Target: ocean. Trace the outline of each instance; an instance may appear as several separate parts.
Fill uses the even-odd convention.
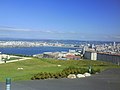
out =
[[[17,54],[28,55],[41,54],[44,52],[58,52],[65,51],[69,51],[69,49],[74,50],[78,48],[72,48],[58,47],[18,47],[20,48],[16,47],[12,47],[14,48],[0,48],[0,52],[6,54]]]

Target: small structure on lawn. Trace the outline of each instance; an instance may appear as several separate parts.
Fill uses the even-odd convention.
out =
[[[5,62],[10,59],[10,56],[6,54],[1,54],[1,51],[0,54],[0,61],[5,61]]]

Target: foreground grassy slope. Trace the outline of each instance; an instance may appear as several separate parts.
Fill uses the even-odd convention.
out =
[[[92,67],[98,69],[96,68],[100,68],[102,70],[109,68],[118,68],[119,66],[114,65],[110,63],[108,63],[97,61],[81,60],[80,61],[72,60],[65,61],[61,60],[43,59],[38,59],[34,58],[30,60],[29,60],[14,62],[12,63],[0,64],[0,82],[3,81],[5,81],[5,78],[8,77],[12,78],[13,81],[24,80],[30,80],[31,77],[35,74],[41,72],[53,72],[53,73],[62,71],[65,68],[70,66],[79,67],[83,67],[88,68],[89,65],[92,65]],[[18,68],[23,68],[23,70],[18,70]],[[61,67],[56,66],[58,65],[61,65]]]

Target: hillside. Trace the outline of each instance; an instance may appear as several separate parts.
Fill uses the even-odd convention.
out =
[[[120,66],[117,66],[110,63],[103,62],[97,61],[82,60],[76,61],[78,60],[70,60],[66,61],[60,60],[47,59],[43,59],[31,58],[33,59],[21,61],[9,63],[4,64],[0,64],[0,82],[3,81],[5,81],[5,78],[9,77],[12,78],[12,81],[25,80],[30,80],[31,77],[35,74],[41,72],[51,72],[53,73],[62,71],[63,69],[70,66],[78,67],[82,67],[89,68],[87,67],[91,65],[92,67],[93,68],[97,69],[98,68],[102,70],[104,70],[108,68],[119,68]],[[61,65],[59,68],[58,65]]]

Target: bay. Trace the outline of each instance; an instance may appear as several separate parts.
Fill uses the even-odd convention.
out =
[[[2,53],[9,54],[17,54],[28,55],[41,54],[44,52],[58,52],[65,51],[69,51],[69,49],[74,50],[78,48],[73,48],[59,47],[13,47],[11,48],[0,48],[0,52]]]

